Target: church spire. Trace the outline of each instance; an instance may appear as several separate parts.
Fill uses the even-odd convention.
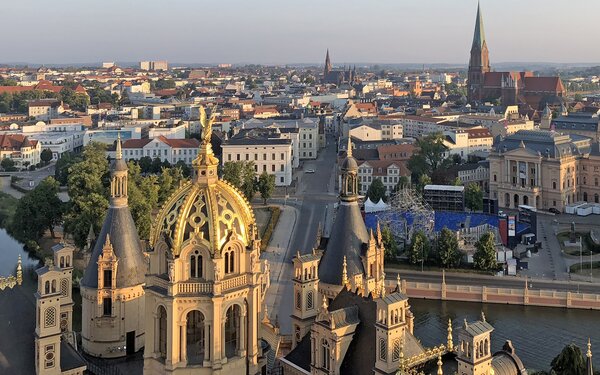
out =
[[[352,157],[352,145],[351,138],[349,135],[347,143],[347,157]]]
[[[332,67],[330,59],[329,50],[330,49],[327,49],[325,63],[324,71],[325,77],[330,71],[331,73]]]
[[[472,48],[478,48],[482,50],[485,43],[485,36],[483,20],[479,1],[478,3],[476,21],[474,34]]]
[[[120,133],[119,131],[118,135],[116,147],[116,157],[115,155],[116,160],[118,160],[122,159],[122,150]]]
[[[116,152],[114,161],[111,168],[111,197],[110,201],[112,206],[123,206],[127,205],[128,189],[128,168],[126,163],[122,156],[122,150],[120,134],[119,133],[116,143]]]

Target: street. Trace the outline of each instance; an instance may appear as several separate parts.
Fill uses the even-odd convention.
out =
[[[337,201],[337,194],[334,190],[336,173],[335,169],[336,147],[333,138],[329,138],[327,147],[321,150],[317,160],[304,160],[302,169],[297,170],[298,186],[295,199],[289,199],[274,233],[269,247],[262,257],[269,260],[271,264],[271,288],[267,294],[267,304],[270,318],[273,320],[277,317],[282,334],[291,334],[291,320],[293,288],[292,279],[292,259],[298,250],[303,254],[312,251],[316,240],[319,224],[323,227],[324,235],[330,229],[333,210],[333,206]],[[314,169],[316,173],[303,173],[308,169]]]

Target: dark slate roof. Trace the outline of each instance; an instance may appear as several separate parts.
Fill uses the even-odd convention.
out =
[[[120,288],[133,286],[141,284],[145,282],[145,278],[146,264],[138,234],[136,227],[128,206],[122,207],[111,207],[109,208],[100,233],[96,241],[92,255],[81,282],[82,286],[93,288],[98,288],[98,279],[97,260],[101,254],[105,243],[107,234],[110,234],[110,241],[112,244],[114,252],[118,259],[118,264],[116,278],[116,287]]]
[[[472,336],[477,336],[486,332],[490,332],[493,331],[493,328],[490,324],[485,321],[475,321],[477,322],[468,323],[467,327],[464,328],[465,331]]]
[[[86,365],[86,363],[82,356],[68,343],[62,339],[60,350],[60,368],[62,372],[75,369],[82,367]]]
[[[527,371],[520,358],[516,355],[515,350],[510,340],[507,340],[503,346],[501,351],[494,353],[492,361],[492,366],[495,371],[495,374],[502,375],[526,375]]]
[[[358,273],[365,273],[361,259],[363,247],[365,247],[369,240],[369,236],[357,202],[343,202],[339,204],[338,210],[325,251],[319,265],[319,278],[321,282],[336,285],[342,285],[343,258],[346,256],[347,268],[347,274],[349,278]]]
[[[305,335],[297,346],[289,353],[284,358],[300,367],[309,372],[311,371],[310,361],[311,359],[311,337],[310,332]]]
[[[575,112],[577,113],[572,113],[565,116],[560,116],[553,120],[552,124],[556,130],[571,130],[592,131],[596,131],[598,130],[600,118],[595,114],[587,112]]]
[[[331,313],[331,317],[334,323],[335,328],[339,328],[344,327],[351,325],[358,324],[360,321],[358,317],[358,306],[350,306],[340,309],[336,310]]]
[[[592,139],[574,134],[562,134],[557,132],[544,130],[521,130],[503,139],[499,139],[495,146],[496,151],[502,152],[510,151],[521,147],[522,142],[528,151],[539,156],[555,158],[561,155],[570,154],[576,155],[579,154],[589,153]]]

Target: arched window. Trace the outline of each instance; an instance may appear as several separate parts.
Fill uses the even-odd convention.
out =
[[[556,189],[557,186],[556,181],[554,181],[552,182],[553,188],[554,189]]]
[[[162,306],[160,306],[158,312],[158,346],[157,350],[160,354],[162,358],[166,358],[167,350],[167,314],[165,308]]]
[[[594,202],[596,203],[600,203],[600,197],[598,193],[597,192],[594,196]]]
[[[329,370],[330,368],[330,349],[328,341],[324,338],[322,341],[322,360],[321,362],[322,366],[325,370]]]
[[[52,286],[51,287],[52,293],[56,293],[56,280],[52,280],[51,283]]]
[[[381,361],[387,361],[387,349],[386,340],[382,338],[380,338],[379,341],[379,357]]]
[[[296,343],[299,343],[301,340],[301,336],[300,327],[296,325],[295,326],[295,337]]]
[[[583,199],[586,203],[588,200],[588,196],[587,192],[584,192],[583,195]]]
[[[296,295],[296,307],[299,311],[301,309],[302,303],[301,293],[299,292],[297,292]]]
[[[65,262],[64,256],[61,256],[60,259],[60,263],[59,261],[60,267],[60,268],[64,268],[65,267],[65,263],[64,260]]]
[[[235,356],[240,348],[240,344],[238,338],[238,334],[241,328],[240,323],[240,307],[237,305],[233,305],[227,310],[225,324],[225,353],[227,358]]]
[[[307,310],[309,310],[313,309],[313,292],[311,291],[310,290],[307,294],[307,299],[306,306]]]
[[[395,362],[399,361],[400,357],[400,341],[399,339],[395,339],[393,343],[393,353],[392,360]]]
[[[205,328],[204,321],[204,316],[200,311],[194,310],[187,313],[186,328],[187,359],[189,364],[199,364],[203,363],[205,351],[205,342],[204,338],[205,336],[204,332]]]
[[[203,259],[198,250],[197,250],[191,255],[190,260],[190,278],[202,278],[203,276]],[[167,269],[168,271],[168,266]]]
[[[46,281],[45,284],[44,294],[49,294],[50,292],[50,282],[48,281]]]
[[[50,327],[54,327],[56,323],[56,310],[54,307],[50,307],[45,311],[44,320],[44,325],[46,328]]]
[[[66,260],[66,267],[70,267],[71,261],[70,257],[71,256],[67,255]]]
[[[67,297],[68,295],[68,278],[67,280],[66,278],[61,280],[61,294],[63,297]]]
[[[224,254],[225,269],[224,270],[226,275],[229,274],[233,273],[235,270],[235,251],[232,247],[228,247],[226,252]]]

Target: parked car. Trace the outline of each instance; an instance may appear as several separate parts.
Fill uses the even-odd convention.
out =
[[[553,207],[552,207],[547,210],[551,213],[556,214],[556,215],[560,214],[560,211],[557,209]]]

